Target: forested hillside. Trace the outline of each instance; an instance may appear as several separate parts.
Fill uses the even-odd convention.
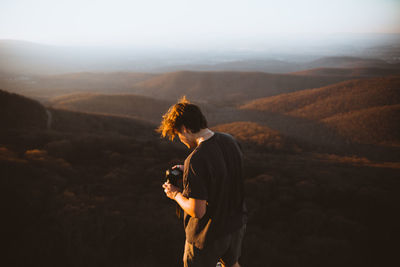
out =
[[[48,108],[53,117],[49,130],[41,124],[14,127],[1,116],[0,143],[0,204],[2,212],[2,240],[6,244],[1,262],[6,266],[181,266],[184,238],[182,222],[176,218],[174,203],[166,198],[161,187],[164,180],[164,170],[174,164],[181,163],[190,152],[181,143],[162,140],[154,130],[158,126],[141,120],[105,115],[95,115]],[[298,149],[303,144],[266,126],[252,122],[234,122],[217,126],[213,130],[229,132],[240,141],[245,157],[245,186],[249,217],[241,262],[244,266],[388,266],[396,261],[396,231],[400,222],[396,215],[400,201],[398,191],[400,187],[398,176],[400,167],[398,162],[384,162],[356,156],[345,156]],[[36,110],[46,111],[39,103],[6,93],[1,95],[0,101],[7,99],[7,106],[0,106],[1,114],[23,107],[18,121],[30,121]],[[38,121],[46,118],[40,114]]]
[[[15,128],[21,128],[25,129],[34,128],[46,128],[47,118],[45,108],[36,101],[22,96],[4,91],[0,89],[0,120],[2,129]]]

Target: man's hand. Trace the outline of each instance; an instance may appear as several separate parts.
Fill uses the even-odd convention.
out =
[[[184,165],[176,165],[171,168],[173,169],[177,168],[180,169],[182,171],[184,171]]]
[[[163,184],[164,191],[167,197],[174,200],[176,195],[180,192],[180,188],[179,188],[175,186],[170,183],[167,182]]]

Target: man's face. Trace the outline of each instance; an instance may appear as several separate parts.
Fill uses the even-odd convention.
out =
[[[195,136],[190,132],[192,131],[188,130],[183,126],[181,130],[181,131],[178,132],[178,136],[181,142],[186,145],[189,149],[194,148],[198,145],[196,144],[196,140]]]

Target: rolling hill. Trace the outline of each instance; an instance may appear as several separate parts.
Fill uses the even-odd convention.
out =
[[[400,101],[400,77],[386,77],[384,78],[378,78],[359,80],[353,80],[315,89],[304,90],[300,92],[286,94],[255,100],[240,107],[244,110],[253,110],[273,112],[322,122],[335,129],[340,133],[344,134],[352,140],[366,143],[399,142],[400,138],[394,116],[397,112]],[[381,131],[379,135],[375,134],[376,130],[371,125],[380,126]],[[354,122],[357,117],[360,120],[355,124]]]
[[[237,122],[229,123],[213,126],[212,130],[221,132],[225,132],[230,134],[236,138],[239,142],[244,143],[251,144],[260,147],[264,150],[266,149],[270,151],[293,151],[299,149],[292,140],[290,140],[277,131],[273,130],[266,126],[253,122],[248,122],[241,121]]]
[[[153,99],[148,97],[135,95],[108,95],[87,93],[89,94],[73,94],[54,98],[50,101],[51,106],[58,109],[62,109],[74,111],[94,113],[112,115],[123,116],[145,120],[156,124],[160,122],[162,116],[168,109],[172,103],[166,101]]]
[[[322,120],[322,121],[336,130],[340,135],[344,136],[353,141],[360,143],[375,143],[392,146],[391,145],[400,147],[400,129],[399,125],[400,111],[400,104],[395,105],[389,105],[374,107],[353,111],[347,113],[335,115]]]
[[[281,94],[311,88],[315,88],[345,80],[350,78],[345,76],[307,76],[284,74],[272,74],[257,72],[198,72],[180,71],[182,72],[167,73],[136,84],[132,87],[132,92],[158,98],[175,100],[184,94],[190,99],[195,101],[216,103],[227,102],[242,103],[251,99]]]
[[[0,79],[0,86],[7,90],[40,100],[44,102],[51,98],[73,93],[77,93],[134,94],[144,95],[161,99],[175,100],[184,95],[195,101],[206,102],[241,102],[248,100],[306,89],[319,87],[350,79],[349,75],[321,75],[273,74],[258,72],[199,72],[181,71],[172,73],[158,74],[119,72],[107,73],[94,73],[88,72],[40,76],[18,75],[3,75],[6,77]]]

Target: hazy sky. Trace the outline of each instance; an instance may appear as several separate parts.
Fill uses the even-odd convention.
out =
[[[124,44],[182,46],[186,45],[203,44],[241,39],[252,40],[262,40],[273,35],[325,34],[336,33],[400,33],[400,0],[255,0],[91,0],[0,0],[0,39],[15,39],[54,44]]]

